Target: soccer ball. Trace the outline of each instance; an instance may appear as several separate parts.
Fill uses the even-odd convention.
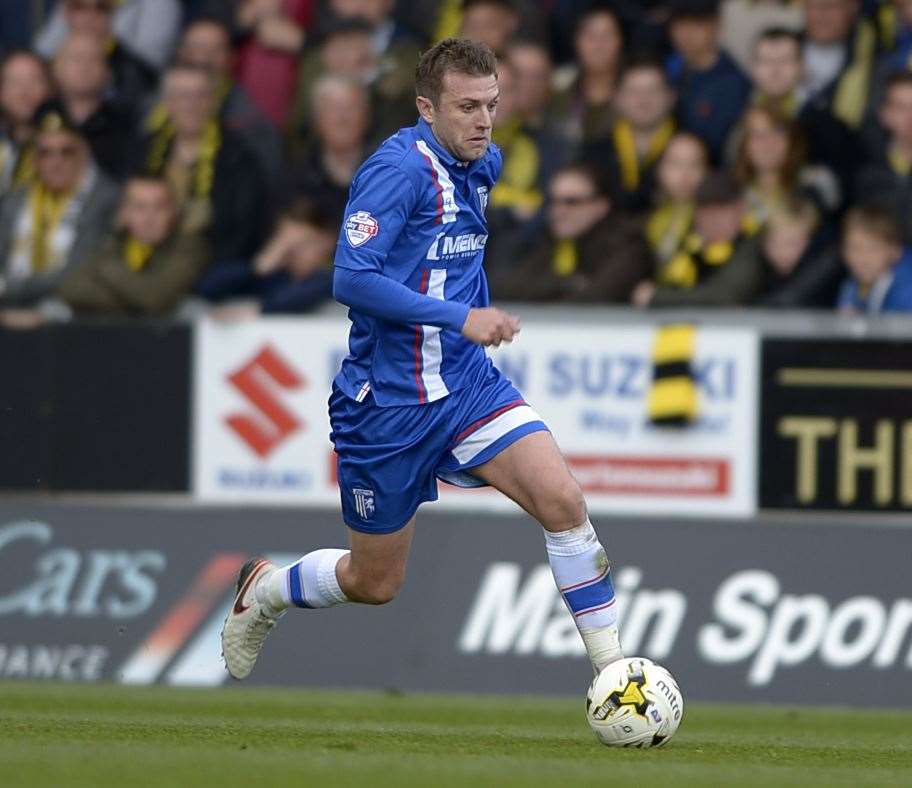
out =
[[[644,657],[622,658],[606,666],[594,679],[588,690],[586,706],[589,725],[601,742],[607,745],[644,748],[664,745],[676,732],[683,714],[683,697],[675,680],[666,669]]]

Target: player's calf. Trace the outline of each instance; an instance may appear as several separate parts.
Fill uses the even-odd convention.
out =
[[[567,607],[574,619],[596,673],[612,662],[622,657],[617,621],[618,617],[615,594],[611,577],[609,560],[588,517],[584,523],[572,529],[559,532],[545,531],[546,548],[553,575]]]

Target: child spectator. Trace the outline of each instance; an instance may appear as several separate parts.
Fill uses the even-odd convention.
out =
[[[912,243],[912,140],[912,73],[905,71],[892,74],[886,82],[884,97],[878,116],[887,138],[885,143],[877,146],[871,159],[857,172],[855,192],[860,195],[875,195],[893,208],[903,233],[905,243]]]
[[[714,0],[677,0],[671,4],[672,13],[669,25],[669,35],[675,52],[669,62],[669,75],[678,95],[677,115],[682,127],[695,132],[706,142],[714,161],[718,161],[721,156],[726,138],[740,116],[749,96],[750,87],[746,78],[731,57],[720,49],[718,3]]]
[[[35,132],[34,120],[37,109],[50,97],[52,89],[50,74],[44,61],[30,51],[14,50],[6,55],[0,63],[0,197],[6,194],[10,189],[27,184],[34,175],[33,137]]]
[[[702,140],[691,132],[677,132],[668,143],[656,169],[657,189],[654,209],[649,215],[646,225],[646,235],[660,268],[679,252],[685,239],[692,232],[696,193],[708,170],[708,152]]]
[[[208,263],[210,255],[201,234],[180,232],[176,202],[167,181],[159,177],[136,176],[127,182],[119,213],[118,229],[107,237],[87,261],[64,279],[56,295],[78,315],[92,314],[144,316],[170,313],[191,290],[193,284]]]
[[[644,281],[637,285],[632,295],[632,303],[638,307],[733,306],[749,303],[760,289],[761,281],[758,271],[758,242],[750,227],[745,225],[745,205],[739,185],[726,173],[719,172],[708,175],[697,191],[694,230],[685,240],[682,249],[656,271],[656,281]]]
[[[248,299],[219,307],[213,314],[222,319],[240,319],[256,317],[261,314],[302,313],[312,309],[329,299],[332,293],[332,259],[339,230],[339,219],[321,204],[301,199],[282,213],[272,237],[256,257],[252,266],[246,261],[220,268],[220,278],[210,280],[210,289],[204,294],[211,300]]]
[[[834,211],[839,206],[840,196],[838,182],[833,174],[822,165],[810,166],[806,164],[804,136],[799,126],[773,104],[756,104],[746,111],[743,123],[744,133],[737,153],[734,170],[739,182],[744,186],[748,217],[758,228],[763,225],[772,210],[799,189],[811,194],[823,210]]]
[[[548,228],[525,261],[492,281],[491,292],[496,299],[531,301],[592,303],[624,303],[629,299],[632,286],[650,272],[652,264],[650,252],[638,224],[612,210],[606,187],[588,164],[570,164],[559,168],[550,181],[547,206]]]
[[[9,194],[0,206],[0,306],[27,307],[40,301],[54,290],[65,275],[84,262],[106,232],[117,201],[117,188],[94,164],[87,144],[81,132],[58,105],[48,104],[41,111],[35,143],[35,177],[32,183],[18,188]]]
[[[828,227],[820,222],[820,214],[813,201],[805,197],[796,197],[786,201],[771,212],[761,238],[761,259],[765,281],[762,292],[756,302],[757,306],[775,308],[831,308],[835,298],[844,270]]]
[[[637,59],[625,66],[619,78],[615,104],[617,117],[609,138],[586,145],[585,158],[604,170],[608,180],[612,202],[622,210],[636,212],[648,207],[654,186],[654,168],[675,130],[672,114],[674,94],[669,85],[662,65],[657,61],[649,59]]]
[[[851,275],[843,283],[838,296],[837,306],[844,314],[876,314],[890,312],[912,312],[912,250],[904,246],[899,225],[891,212],[886,208],[865,205],[854,207],[847,211],[843,223],[842,255]]]
[[[560,122],[559,134],[568,144],[580,144],[610,135],[614,120],[612,104],[615,94],[623,49],[622,31],[616,15],[610,8],[596,6],[587,10],[579,19],[574,37],[574,44],[576,68],[567,84],[554,93],[553,110]]]

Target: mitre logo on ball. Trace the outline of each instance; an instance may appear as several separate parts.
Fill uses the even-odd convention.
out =
[[[354,248],[362,245],[379,233],[379,223],[376,218],[366,211],[358,211],[348,217],[345,225],[346,235],[350,243]]]

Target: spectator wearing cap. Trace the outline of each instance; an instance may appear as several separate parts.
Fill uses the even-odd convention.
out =
[[[113,88],[120,100],[134,107],[142,106],[157,85],[157,74],[154,68],[131,50],[129,45],[116,37],[113,25],[113,16],[119,4],[116,0],[63,0],[60,4],[63,23],[59,33],[50,36],[40,35],[36,41],[36,49],[46,57],[52,57],[64,39],[72,33],[91,36],[97,39],[106,51],[108,64],[112,77]],[[164,5],[168,5],[170,0],[165,0]]]
[[[495,299],[543,302],[626,303],[635,284],[647,276],[652,266],[651,254],[637,222],[613,210],[605,187],[588,164],[568,164],[558,169],[548,185],[547,228],[533,246],[533,251],[515,268],[492,278],[491,291]]]
[[[646,222],[646,236],[660,269],[680,251],[685,240],[693,229],[696,193],[708,170],[708,152],[702,140],[691,132],[678,131],[669,141],[656,168],[656,192],[654,196],[654,206]]]
[[[621,72],[615,101],[616,117],[610,136],[585,146],[584,158],[604,170],[610,186],[610,195],[614,205],[625,211],[637,212],[648,209],[654,188],[654,171],[657,163],[675,130],[675,122],[672,113],[675,98],[661,63],[655,60],[641,58],[629,62]]]
[[[242,38],[238,44],[235,70],[239,84],[246,90],[253,102],[277,128],[284,128],[288,121],[295,94],[298,70],[298,57],[308,39],[308,32],[313,28],[317,7],[317,0],[241,0],[236,3],[235,22]]]
[[[180,0],[107,0],[103,3],[96,0],[58,0],[51,17],[35,39],[35,48],[47,58],[51,57],[68,34],[75,31],[98,30],[107,41],[113,39],[155,70],[160,70],[170,61],[179,33],[183,11]],[[102,15],[109,17],[108,21],[101,20]]]
[[[753,85],[752,103],[773,106],[783,115],[797,121],[804,134],[808,162],[826,165],[838,176],[843,193],[847,194],[852,182],[852,170],[857,159],[857,143],[851,130],[817,102],[810,102],[803,84],[804,68],[802,57],[802,40],[800,34],[784,28],[769,28],[761,33],[754,43],[750,72]],[[743,121],[731,133],[727,146],[729,160],[733,160],[744,133]]]
[[[855,206],[847,211],[843,221],[842,254],[849,272],[840,289],[837,306],[844,314],[880,314],[890,312],[912,313],[912,249],[903,245],[899,224],[889,209],[876,203]]]
[[[89,147],[81,133],[59,106],[47,105],[39,118],[35,143],[35,181],[12,191],[0,205],[0,258],[3,262],[0,277],[0,305],[7,307],[28,307],[38,302],[53,291],[65,275],[85,261],[106,231],[118,199],[118,188],[94,165]]]
[[[586,11],[579,19],[574,36],[574,67],[555,80],[559,83],[554,93],[552,109],[555,116],[560,119],[559,131],[562,138],[571,145],[581,145],[610,135],[615,119],[613,107],[624,44],[622,30],[616,14],[609,7],[597,6]]]
[[[33,138],[35,131],[34,120],[37,110],[51,96],[52,86],[49,71],[44,61],[32,52],[21,50],[12,50],[0,62],[0,198],[11,189],[27,184],[34,175]]]
[[[222,267],[217,278],[210,278],[204,295],[213,301],[231,300],[213,312],[214,317],[232,320],[250,318],[263,314],[294,314],[307,312],[332,298],[332,259],[339,230],[339,219],[323,205],[301,198],[282,212],[270,239],[258,253],[251,264],[245,261]]]
[[[186,65],[173,65],[165,74],[163,91],[164,113],[158,126],[142,140],[137,161],[138,168],[147,175],[162,176],[170,182],[183,216],[184,230],[206,232],[216,261],[242,259],[251,256],[261,241],[268,199],[265,177],[255,156],[238,137],[224,127],[215,113],[217,107],[216,80],[209,71]]]
[[[633,291],[632,304],[641,307],[732,306],[747,304],[755,297],[762,284],[758,271],[758,240],[752,228],[745,225],[745,206],[739,185],[726,172],[709,174],[698,190],[693,232],[686,238],[680,251],[657,269],[654,280],[641,281]]]
[[[873,148],[866,162],[859,169],[856,176],[855,193],[868,196],[875,195],[891,206],[902,230],[903,238],[907,244],[912,244],[912,144],[912,73],[906,71],[893,74],[887,81],[877,119],[887,140]]]
[[[127,173],[130,151],[135,143],[137,128],[136,114],[131,107],[108,93],[110,73],[103,45],[97,37],[81,33],[72,33],[61,45],[54,56],[52,70],[60,101],[65,108],[68,116],[79,128],[88,143],[95,161],[104,172],[115,179],[122,179]]]
[[[745,190],[747,218],[758,228],[764,224],[772,210],[799,190],[813,198],[821,210],[831,213],[839,209],[841,196],[837,179],[824,165],[807,165],[805,137],[799,125],[774,104],[761,103],[751,106],[744,115],[743,134],[735,157],[734,172]]]
[[[371,124],[371,109],[368,89],[361,83],[351,78],[337,75],[326,75],[317,80],[313,88],[312,134],[304,151],[295,164],[292,176],[292,188],[295,194],[326,206],[328,210],[338,216],[342,215],[347,201],[352,178],[368,152],[367,137]]]
[[[706,141],[714,161],[719,161],[728,135],[739,118],[749,97],[750,87],[748,80],[731,57],[720,48],[718,3],[713,0],[677,0],[671,5],[672,11],[669,26],[669,33],[674,51],[668,63],[669,76],[678,94],[677,115],[681,126],[696,133]]]
[[[166,179],[156,177],[134,176],[126,184],[118,215],[117,228],[105,238],[85,263],[69,273],[55,294],[77,315],[104,315],[149,316],[169,313],[186,297],[211,257],[204,239],[199,233],[181,231],[176,202]]]
[[[878,43],[876,31],[870,20],[862,16],[860,0],[805,0],[805,32],[803,41],[804,85],[808,100],[840,120],[853,130],[859,129],[864,117]]]
[[[282,141],[277,128],[253,101],[245,88],[233,79],[232,72],[233,55],[230,29],[216,17],[200,17],[189,23],[184,30],[176,55],[176,62],[207,70],[215,77],[219,119],[225,128],[237,135],[258,158],[263,172],[267,175],[270,185],[278,184],[282,171]],[[154,128],[157,114],[166,112],[160,104],[153,112],[150,122]]]

